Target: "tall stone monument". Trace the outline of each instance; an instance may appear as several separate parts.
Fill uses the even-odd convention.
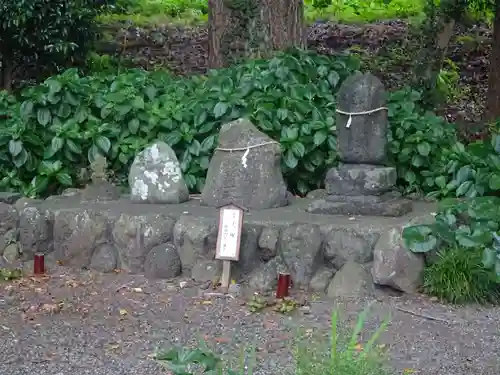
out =
[[[337,143],[340,159],[339,166],[328,170],[325,181],[325,187],[328,195],[323,199],[315,200],[308,208],[308,212],[324,214],[389,216],[401,216],[412,210],[411,201],[403,200],[395,189],[397,175],[395,167],[386,166],[388,122],[385,88],[378,78],[369,73],[357,73],[345,80],[338,93],[337,114],[336,120],[337,128]]]

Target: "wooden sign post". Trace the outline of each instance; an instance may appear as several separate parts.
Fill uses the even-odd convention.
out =
[[[223,267],[221,279],[221,288],[224,293],[227,293],[231,278],[231,261],[239,261],[240,250],[241,234],[243,222],[243,212],[245,209],[234,204],[229,204],[220,207],[219,228],[218,233],[216,253],[216,259],[219,259],[223,261]]]

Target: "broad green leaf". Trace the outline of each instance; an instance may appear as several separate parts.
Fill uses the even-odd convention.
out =
[[[62,185],[67,186],[72,186],[73,183],[72,180],[71,176],[67,173],[63,172],[59,172],[56,176],[56,178]]]
[[[425,225],[417,225],[413,226],[405,227],[402,232],[403,242],[406,247],[413,252],[418,253],[425,253],[435,249],[438,243],[436,236],[433,235],[433,231],[429,226]]]
[[[482,261],[485,268],[490,269],[494,267],[497,260],[496,254],[495,250],[489,247],[488,247],[484,249],[483,253],[483,257]]]
[[[322,145],[325,141],[327,139],[328,135],[327,131],[323,130],[320,130],[314,133],[313,141],[315,146],[317,146]]]
[[[215,106],[213,112],[216,119],[220,118],[220,117],[224,116],[229,108],[229,104],[225,102],[218,102]]]
[[[18,155],[22,152],[23,148],[23,144],[22,141],[18,140],[13,140],[13,139],[9,141],[9,150],[10,154],[14,157]]]
[[[107,137],[100,135],[95,139],[95,145],[102,151],[104,155],[108,154],[109,151],[111,147],[111,142]]]
[[[500,173],[495,173],[490,176],[489,183],[489,188],[494,191],[496,191],[500,190]]]
[[[283,161],[288,168],[293,169],[297,167],[298,161],[294,154],[293,153],[290,149],[286,151]]]
[[[417,145],[417,149],[420,155],[425,157],[429,155],[431,151],[431,147],[429,143],[425,142],[422,142]],[[414,104],[412,103],[411,103],[412,105]]]
[[[173,146],[177,145],[182,139],[182,133],[179,131],[175,130],[171,132],[164,135],[161,140],[163,141],[172,147]]]
[[[189,146],[189,151],[192,155],[197,156],[200,154],[201,149],[201,145],[198,140],[194,139],[190,145]]]
[[[52,117],[49,109],[47,108],[42,108],[37,110],[37,120],[40,125],[45,126],[49,124],[51,120]]]
[[[297,141],[292,143],[291,148],[292,151],[297,158],[301,158],[304,156],[305,152],[305,146],[301,143]]]
[[[201,144],[201,152],[207,153],[207,152],[211,151],[214,146],[216,137],[215,135],[210,135],[203,140]]]
[[[139,129],[140,123],[139,119],[135,118],[134,118],[130,120],[128,124],[128,128],[131,134],[136,135]]]

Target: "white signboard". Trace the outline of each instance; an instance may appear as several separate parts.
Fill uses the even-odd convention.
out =
[[[238,261],[239,259],[239,255],[241,235],[241,231],[243,218],[243,210],[233,205],[229,205],[220,209],[219,230],[218,236],[216,258],[216,259]]]

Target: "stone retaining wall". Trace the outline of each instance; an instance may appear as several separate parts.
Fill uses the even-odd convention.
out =
[[[0,255],[5,266],[29,262],[36,251],[47,254],[48,261],[56,261],[65,266],[87,268],[108,272],[118,269],[133,273],[142,273],[155,278],[174,278],[182,274],[198,281],[215,280],[221,272],[221,263],[214,259],[218,228],[218,210],[202,206],[195,200],[177,205],[157,205],[135,204],[126,199],[108,202],[83,201],[79,193],[71,192],[66,196],[55,196],[43,201],[3,197],[0,206]],[[286,270],[290,272],[295,286],[308,287],[316,291],[327,291],[329,295],[357,295],[371,293],[374,282],[410,292],[419,286],[424,260],[403,248],[400,233],[405,224],[421,221],[422,213],[429,213],[433,210],[428,204],[420,203],[411,216],[400,218],[371,217],[354,218],[310,214],[306,212],[310,199],[299,199],[286,207],[246,213],[242,233],[240,259],[234,266],[234,277],[240,282],[246,282],[254,290],[269,290],[275,286],[277,271]]]

